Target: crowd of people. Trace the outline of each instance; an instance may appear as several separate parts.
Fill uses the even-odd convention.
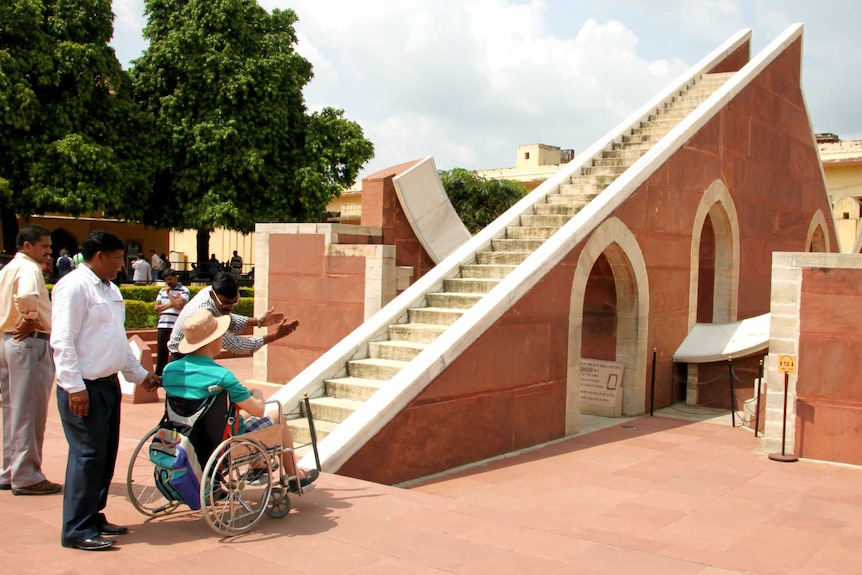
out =
[[[232,313],[240,295],[235,273],[218,271],[210,285],[192,298],[173,269],[153,269],[155,264],[165,266],[165,259],[151,251],[149,263],[133,268],[145,284],[154,281],[160,271],[166,285],[156,296],[155,309],[159,314],[158,362],[154,371],[145,370],[126,342],[124,300],[114,281],[125,264],[125,247],[120,237],[99,229],[86,238],[73,258],[63,249],[56,265],[61,275],[49,297],[42,266],[53,259],[50,230],[40,225],[27,225],[18,232],[16,257],[0,268],[0,394],[2,398],[3,456],[0,471],[0,490],[20,496],[63,494],[61,545],[82,550],[102,550],[116,545],[115,537],[128,533],[128,527],[111,523],[104,512],[117,457],[120,432],[121,392],[117,373],[151,391],[166,382],[170,393],[182,394],[190,366],[231,382],[230,399],[257,415],[263,404],[213,359],[221,348],[248,354],[295,331],[299,322],[286,323],[285,316],[271,308],[262,316],[252,318]],[[64,485],[48,480],[42,470],[42,451],[51,389],[55,380],[57,405],[68,447]],[[248,324],[272,328],[263,336],[240,336]],[[295,474],[305,486],[316,478],[316,470],[296,470]],[[296,469],[291,452],[285,468]],[[200,394],[209,386],[197,387],[193,393]]]

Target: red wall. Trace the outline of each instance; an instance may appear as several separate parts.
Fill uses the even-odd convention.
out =
[[[267,379],[274,383],[287,382],[348,334],[364,321],[365,277],[365,257],[325,256],[324,236],[300,234],[271,234],[270,239],[270,270],[268,286],[269,304],[286,314],[288,321],[299,320],[301,325],[292,335],[268,345],[267,366]]]
[[[858,359],[862,337],[862,324],[858,321],[862,314],[862,270],[825,268],[821,269],[803,269],[800,303],[800,327],[797,390],[796,453],[801,457],[862,465],[862,389]]]
[[[632,231],[642,251],[649,279],[649,317],[647,349],[657,348],[659,374],[673,373],[672,355],[687,334],[692,227],[704,191],[720,179],[731,193],[739,222],[741,243],[738,318],[752,317],[769,311],[772,251],[804,251],[809,224],[816,210],[821,209],[831,227],[830,208],[820,169],[819,160],[799,84],[801,40],[793,44],[630,196],[614,214]],[[338,471],[342,474],[388,483],[396,483],[564,436],[569,307],[574,270],[583,242],[426,388],[405,410],[388,424]],[[650,365],[647,361],[644,406],[648,407]],[[662,398],[670,399],[670,393],[657,394],[657,409]],[[833,249],[837,249],[834,230],[829,229]],[[742,64],[734,60],[731,70]]]

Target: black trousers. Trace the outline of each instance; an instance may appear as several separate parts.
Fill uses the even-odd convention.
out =
[[[158,328],[157,333],[157,363],[155,373],[161,377],[165,365],[169,362],[169,352],[167,346],[172,332],[172,328]]]
[[[121,392],[117,375],[95,380],[84,380],[89,396],[89,414],[85,417],[77,417],[69,408],[69,393],[57,386],[57,397],[59,413],[69,448],[63,494],[63,520],[61,534],[61,543],[69,543],[100,535],[100,526],[108,522],[102,510],[106,507],[108,492],[114,473],[119,441]]]

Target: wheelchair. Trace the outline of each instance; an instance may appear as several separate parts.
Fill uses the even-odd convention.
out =
[[[219,535],[233,536],[248,532],[260,521],[264,514],[274,518],[286,517],[291,507],[288,485],[293,485],[293,493],[302,496],[302,486],[297,475],[288,475],[282,464],[282,454],[291,450],[282,444],[282,428],[286,425],[281,404],[277,402],[266,402],[277,406],[277,419],[274,427],[279,428],[278,440],[265,443],[255,438],[255,432],[235,435],[230,431],[232,418],[239,418],[225,391],[204,400],[166,399],[166,419],[171,411],[183,419],[189,412],[200,408],[200,402],[209,401],[206,411],[192,426],[190,438],[200,461],[199,495],[200,509],[208,525]],[[168,515],[184,505],[195,507],[176,497],[169,495],[159,481],[159,474],[170,470],[157,466],[151,458],[150,453],[153,442],[162,427],[161,423],[140,440],[132,454],[127,473],[127,490],[130,501],[137,511],[149,517]]]

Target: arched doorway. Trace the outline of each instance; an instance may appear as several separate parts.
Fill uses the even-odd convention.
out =
[[[567,407],[566,434],[576,433],[580,414],[579,398],[580,390],[580,360],[596,353],[600,358],[625,364],[622,385],[622,410],[624,415],[639,415],[645,412],[647,322],[649,306],[649,298],[646,268],[640,248],[630,230],[618,218],[609,218],[592,234],[581,254],[575,271],[570,301],[569,330],[569,361],[567,375]]]
[[[736,321],[738,302],[739,264],[739,228],[734,205],[727,189],[722,182],[717,180],[706,190],[696,213],[692,228],[689,311],[689,329],[697,322],[706,323],[718,323]]]

